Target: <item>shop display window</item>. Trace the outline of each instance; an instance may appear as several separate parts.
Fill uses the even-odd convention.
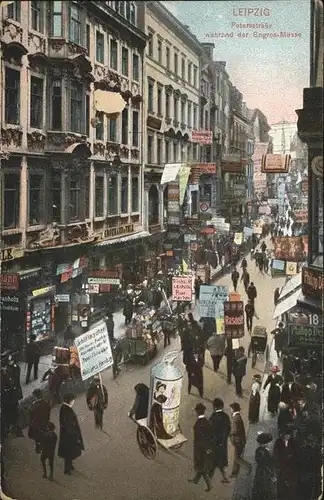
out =
[[[36,341],[40,341],[45,339],[51,336],[52,329],[51,326],[51,307],[52,303],[51,298],[47,298],[41,300],[33,301],[32,315],[31,320],[31,333],[36,336]]]

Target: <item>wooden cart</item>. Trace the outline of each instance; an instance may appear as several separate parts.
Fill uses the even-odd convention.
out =
[[[265,354],[267,360],[269,356],[269,348],[267,344],[267,332],[266,327],[260,326],[261,325],[256,325],[253,330],[250,343],[248,350],[248,356],[252,355],[252,368],[255,367],[258,354]]]

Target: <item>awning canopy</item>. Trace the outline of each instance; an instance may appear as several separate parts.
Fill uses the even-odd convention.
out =
[[[280,301],[286,297],[288,295],[295,290],[300,289],[302,284],[302,273],[300,272],[289,280],[282,288],[280,292],[280,295],[278,301]]]
[[[285,299],[278,303],[274,310],[273,319],[275,319],[279,317],[283,314],[288,311],[292,308],[297,305],[297,301],[301,294],[301,291],[299,287],[298,289],[294,291],[291,295],[288,295]]]
[[[115,244],[122,243],[133,240],[150,236],[150,233],[146,231],[142,231],[140,232],[139,232],[122,237],[111,238],[100,242],[95,245],[97,247],[101,247],[110,245]]]

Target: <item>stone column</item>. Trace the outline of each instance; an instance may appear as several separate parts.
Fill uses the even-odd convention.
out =
[[[93,229],[93,220],[95,215],[94,212],[94,206],[95,186],[95,170],[94,163],[92,160],[90,163],[90,171],[89,192],[89,217],[90,219],[91,229]]]
[[[149,192],[146,188],[143,193],[144,198],[144,202],[143,207],[144,205],[143,216],[143,227],[144,231],[148,231],[149,229]]]
[[[160,186],[159,189],[159,216],[160,228],[162,232],[164,229],[164,207],[163,190],[163,186]]]
[[[132,169],[130,165],[128,167],[128,220],[129,224],[131,222],[132,204]]]
[[[21,161],[20,184],[20,196],[19,217],[19,221],[20,219],[19,225],[22,231],[22,238],[21,240],[22,248],[26,248],[27,233],[28,221],[28,167],[27,158],[24,154]]]

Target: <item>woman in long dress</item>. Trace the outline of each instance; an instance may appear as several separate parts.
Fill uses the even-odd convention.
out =
[[[153,433],[156,435],[157,439],[161,439],[165,440],[168,439],[172,439],[172,436],[168,434],[164,427],[163,418],[163,410],[162,405],[166,403],[168,399],[164,394],[166,389],[166,384],[161,382],[157,382],[154,394],[154,400],[153,404],[151,408],[150,419],[150,423]]]
[[[249,407],[248,418],[250,423],[256,423],[259,421],[260,403],[261,376],[257,374],[258,375],[254,375],[249,403]]]
[[[267,446],[273,439],[271,434],[265,433],[260,433],[257,438],[257,441],[259,445],[255,452],[256,470],[253,486],[252,496],[252,500],[274,500],[275,496],[275,481],[274,462],[270,451]]]

